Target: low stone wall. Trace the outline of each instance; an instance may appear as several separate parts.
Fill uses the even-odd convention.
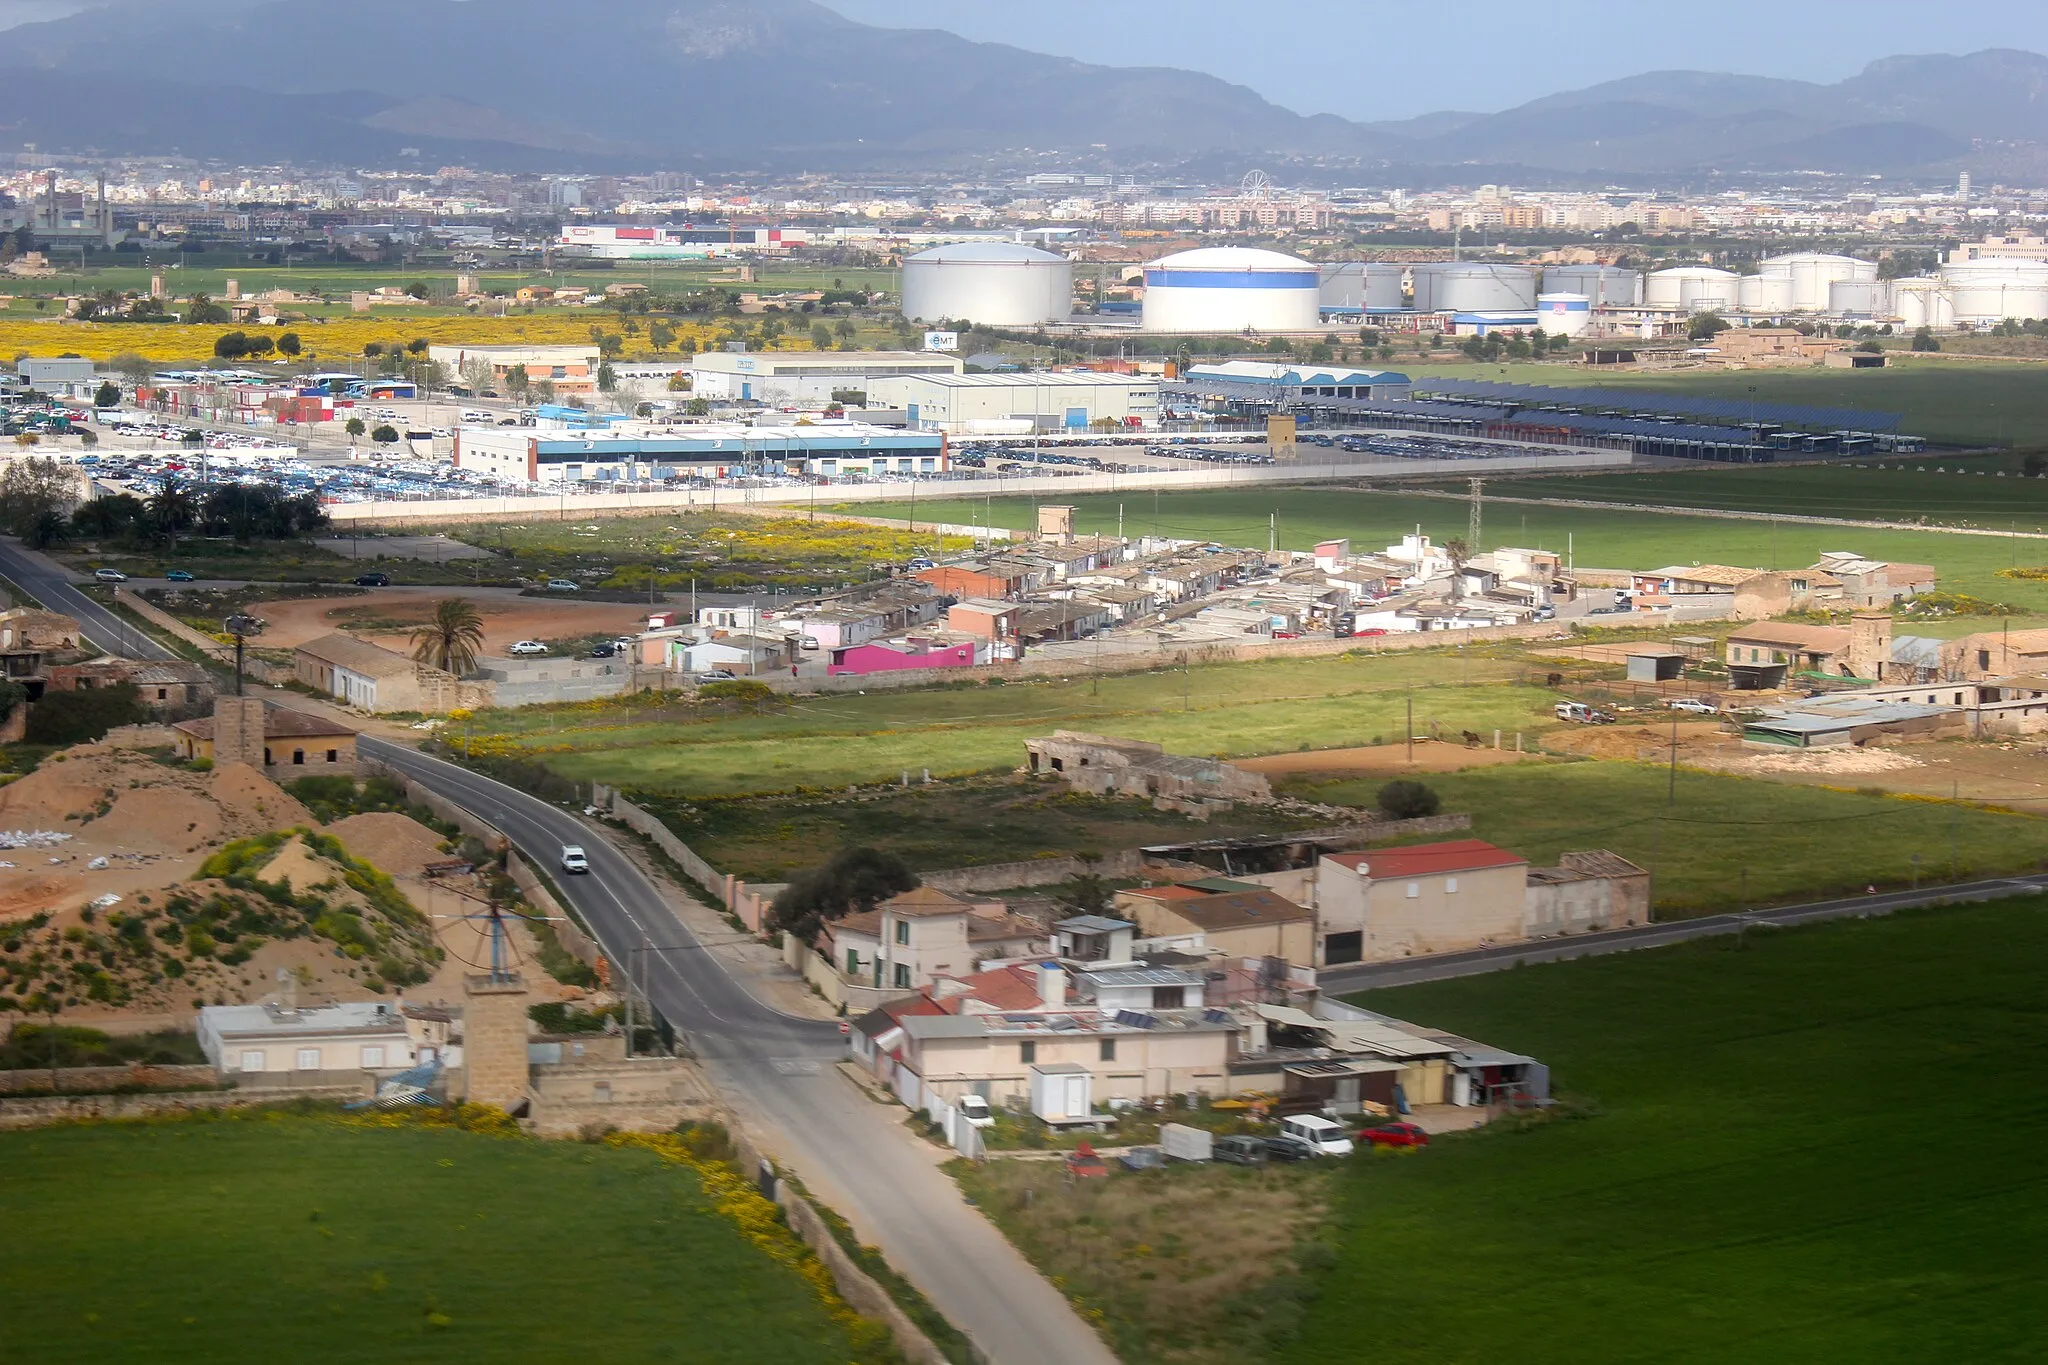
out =
[[[280,1088],[257,1091],[246,1090],[78,1095],[43,1097],[0,1097],[0,1130],[19,1129],[77,1120],[142,1118],[170,1114],[259,1106],[299,1097],[342,1102],[360,1097],[360,1088]]]
[[[689,876],[714,893],[720,890],[727,877],[688,846],[652,814],[628,800],[615,788],[592,783],[592,803],[635,831],[649,838]]]
[[[1090,870],[1106,878],[1118,879],[1139,876],[1144,864],[1143,855],[1135,848],[1106,854],[1091,865],[1076,857],[1036,859],[941,870],[920,874],[924,885],[953,894],[996,891],[1013,888],[1053,885]]]
[[[214,1084],[217,1079],[213,1066],[206,1064],[179,1064],[175,1065],[106,1066],[24,1070],[0,1070],[0,1093],[28,1090],[54,1090],[60,1092],[101,1092],[123,1086],[163,1088],[167,1087]]]
[[[151,604],[129,589],[118,586],[114,589],[116,603],[134,612],[152,625],[205,652],[207,656],[232,667],[234,652],[232,645],[226,645]]]

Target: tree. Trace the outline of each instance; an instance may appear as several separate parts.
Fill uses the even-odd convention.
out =
[[[1463,537],[1453,537],[1445,541],[1442,548],[1452,567],[1452,592],[1453,600],[1461,599],[1463,583],[1462,571],[1473,555],[1473,548]]]
[[[686,415],[696,417],[709,416],[710,406],[707,399],[700,397],[693,397],[685,406]]]
[[[28,743],[66,745],[90,742],[103,738],[111,728],[145,722],[150,718],[133,682],[120,682],[107,686],[49,692],[30,709],[25,730]]]
[[[1884,348],[1881,343],[1873,339],[1860,342],[1855,348],[1858,353],[1883,354]]]
[[[296,357],[301,353],[302,347],[301,339],[297,333],[292,331],[286,331],[276,339],[276,347],[280,354],[290,357]]]
[[[117,353],[109,363],[109,367],[129,382],[131,386],[140,386],[150,379],[156,370],[154,364],[138,353],[131,351]]]
[[[383,355],[385,349],[382,343],[370,342],[363,345],[362,352],[366,358],[375,359]]]
[[[813,323],[810,329],[810,338],[814,349],[821,350],[826,350],[830,348],[832,337],[831,329],[823,322]]]
[[[1384,784],[1377,793],[1376,801],[1380,810],[1389,817],[1395,819],[1410,819],[1427,817],[1436,814],[1440,808],[1440,797],[1434,790],[1421,782],[1410,779],[1398,779]]]
[[[651,348],[658,354],[666,349],[675,341],[677,333],[673,326],[664,321],[656,320],[649,324],[647,335]],[[820,349],[825,349],[821,344]]]
[[[407,285],[405,291],[408,296],[425,301],[431,296],[428,284],[422,280],[415,280]]]
[[[377,426],[370,433],[370,439],[375,443],[387,445],[396,443],[400,439],[400,435],[396,428],[386,422]]]
[[[689,392],[693,387],[693,383],[689,375],[683,372],[679,372],[670,376],[666,386],[669,392]]]
[[[101,495],[87,501],[72,511],[72,525],[78,534],[100,540],[112,539],[131,533],[143,523],[144,506],[141,500],[128,493]]]
[[[232,360],[237,359],[248,353],[250,349],[250,340],[244,332],[237,330],[224,333],[216,338],[213,349],[215,357]]]
[[[608,359],[600,362],[595,378],[599,392],[610,393],[615,392],[618,387],[618,380],[616,371]]]
[[[67,467],[55,458],[31,457],[12,460],[0,475],[0,530],[31,540],[40,526],[46,526],[45,513],[65,517],[78,501],[78,481]]]
[[[881,901],[919,886],[920,881],[896,855],[866,847],[844,848],[823,865],[795,877],[772,904],[770,926],[808,943],[826,923],[874,909]]]
[[[351,416],[344,425],[345,433],[352,438],[361,438],[366,430],[366,426],[362,418]]]
[[[1942,348],[1928,326],[1922,326],[1913,333],[1910,343],[1910,349],[1915,352],[1938,352]]]
[[[405,351],[415,357],[421,356],[429,351],[431,344],[429,340],[424,338],[415,338],[405,344]]]
[[[606,360],[619,356],[623,350],[623,338],[617,334],[609,333],[603,333],[596,338],[601,357]]]
[[[1107,911],[1112,902],[1112,892],[1107,880],[1099,872],[1100,856],[1084,853],[1077,856],[1082,869],[1069,876],[1062,885],[1058,894],[1060,901],[1078,914],[1101,914]]]
[[[215,303],[205,293],[195,293],[189,302],[182,320],[189,325],[214,325],[227,323],[232,319],[227,309]]]
[[[197,518],[197,509],[190,494],[180,484],[168,482],[145,503],[146,524],[155,536],[166,541],[174,551],[177,535],[192,526]]]
[[[111,382],[102,382],[95,391],[94,402],[96,408],[111,408],[120,406],[121,392],[118,386]]]
[[[484,625],[474,603],[462,598],[447,598],[436,602],[432,621],[414,631],[411,638],[414,659],[460,678],[474,670],[485,637]]]
[[[259,334],[248,338],[247,349],[249,354],[260,357],[267,355],[275,348],[275,342],[267,335]]]
[[[1710,313],[1692,315],[1688,323],[1688,338],[1695,340],[1706,340],[1729,328],[1730,324],[1716,314]]]

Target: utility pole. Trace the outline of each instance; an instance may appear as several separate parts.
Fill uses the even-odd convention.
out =
[[[1406,699],[1406,715],[1405,732],[1406,760],[1408,764],[1413,765],[1413,738],[1414,732],[1412,691]]]
[[[1675,807],[1675,795],[1678,749],[1678,712],[1672,712],[1669,775],[1668,804]]]
[[[1277,547],[1277,510],[1269,515],[1269,547],[1268,556],[1270,561]]]
[[[1469,481],[1470,499],[1468,518],[1467,542],[1470,548],[1470,553],[1477,554],[1481,549],[1483,493],[1484,479],[1472,477]]]

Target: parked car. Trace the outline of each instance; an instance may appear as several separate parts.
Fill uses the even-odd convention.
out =
[[[555,578],[546,580],[545,589],[552,592],[575,592],[580,591],[580,584],[570,580]]]
[[[387,573],[371,572],[358,575],[352,580],[354,585],[362,587],[388,587],[392,583]]]
[[[1163,1169],[1166,1164],[1164,1157],[1158,1149],[1153,1147],[1136,1147],[1119,1154],[1117,1161],[1128,1171],[1136,1172]]]
[[[1388,630],[1384,628],[1369,627],[1355,630],[1353,634],[1357,637],[1376,637],[1388,635]]]
[[[1319,1114],[1295,1114],[1284,1118],[1281,1123],[1281,1136],[1298,1139],[1311,1147],[1316,1156],[1346,1156],[1353,1151],[1353,1142],[1336,1121]]]
[[[1212,1151],[1213,1160],[1224,1163],[1252,1166],[1264,1164],[1268,1158],[1267,1140],[1255,1136],[1241,1135],[1227,1135],[1215,1139]]]
[[[820,649],[820,644],[815,637],[806,636],[801,638],[800,649],[806,652],[814,652]]]
[[[1289,1162],[1315,1159],[1317,1153],[1311,1145],[1299,1138],[1284,1135],[1263,1139],[1263,1148],[1267,1160]]]
[[[1612,724],[1615,718],[1610,714],[1584,703],[1567,701],[1557,703],[1553,709],[1556,719],[1585,724]]]
[[[1400,1121],[1380,1125],[1362,1130],[1358,1135],[1358,1141],[1376,1148],[1417,1148],[1429,1145],[1430,1139],[1429,1132],[1410,1122]]]
[[[714,669],[696,675],[696,680],[701,683],[706,682],[736,680],[736,675],[729,670],[723,669]]]
[[[119,583],[127,582],[127,574],[111,568],[103,568],[94,569],[93,577],[100,582]]]
[[[988,1128],[994,1125],[995,1117],[986,1099],[978,1095],[965,1095],[959,1100],[956,1107],[961,1117],[971,1126],[978,1128]]]
[[[190,571],[179,569],[172,569],[165,574],[166,581],[176,582],[189,582],[194,581],[195,577]]]
[[[570,874],[587,874],[589,870],[587,858],[584,850],[580,845],[566,844],[562,846],[559,863],[563,871]]]
[[[528,639],[515,642],[509,648],[509,653],[516,656],[527,656],[544,655],[548,654],[548,647],[542,642]]]
[[[1708,715],[1719,715],[1719,708],[1703,700],[1688,697],[1671,699],[1666,703],[1669,709],[1693,714]]]

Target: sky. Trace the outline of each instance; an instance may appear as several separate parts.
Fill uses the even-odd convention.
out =
[[[1172,5],[1120,0],[821,0],[852,19],[889,27],[940,27],[965,36],[1104,64],[1173,66],[1202,71],[1252,88],[1275,103],[1302,113],[1330,113],[1361,120],[1396,119],[1447,109],[1495,112],[1537,97],[1647,71],[1688,68],[1831,82],[1853,75],[1875,58],[2005,47],[2048,53],[2048,4],[2041,0],[1978,0],[1958,11],[1916,0],[1727,0],[1682,11],[1663,0],[1455,0],[1434,5],[1366,0],[1290,0],[1274,6],[1235,0],[1178,0]]]

